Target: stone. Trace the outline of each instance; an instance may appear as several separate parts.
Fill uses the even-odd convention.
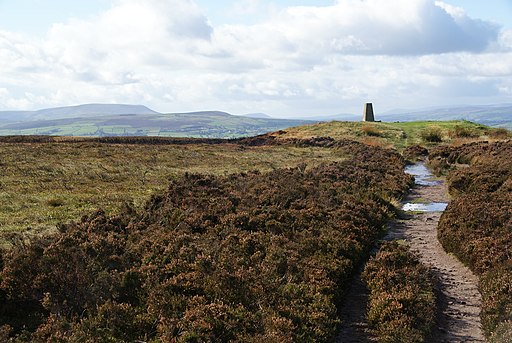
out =
[[[375,121],[373,107],[372,103],[366,103],[364,108],[363,121],[366,122],[373,122]]]

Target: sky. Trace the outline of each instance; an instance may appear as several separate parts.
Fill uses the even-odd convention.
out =
[[[362,112],[364,102],[373,102],[376,113],[396,109],[473,104],[512,103],[512,0],[235,0],[0,0],[0,110],[31,110],[88,103],[110,103],[141,104],[161,112],[181,112],[219,109],[233,114],[264,113],[277,117],[309,117]]]

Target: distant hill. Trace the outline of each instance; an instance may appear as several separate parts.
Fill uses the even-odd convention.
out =
[[[82,105],[44,109],[35,111],[0,111],[0,120],[5,121],[23,121],[48,120],[82,117],[92,117],[110,115],[137,114],[158,114],[158,112],[151,110],[145,106],[139,105],[111,104],[86,104]]]
[[[45,109],[37,111],[8,111],[0,112],[0,135],[50,135],[73,136],[158,136],[218,138],[230,138],[256,135],[279,130],[294,126],[303,125],[312,122],[304,120],[297,120],[262,118],[253,118],[245,116],[235,116],[221,111],[208,111],[185,113],[159,113],[144,106],[134,105],[89,104],[76,106]]]
[[[242,116],[250,118],[257,118],[272,119],[272,117],[264,113],[251,113],[247,114],[243,114]]]
[[[157,112],[152,110],[145,106],[141,105],[110,104],[109,104],[85,104],[87,105],[82,105],[67,107],[51,108],[37,111],[34,118],[41,119],[49,119],[72,118],[79,116],[98,116],[113,115],[136,114],[140,115],[147,114],[160,114]]]
[[[230,138],[256,135],[321,121],[360,121],[362,115],[346,114],[319,116],[296,119],[276,119],[262,113],[256,113],[237,116],[218,111],[208,111],[185,113],[160,113],[141,105],[109,104],[86,104],[75,106],[52,108],[35,111],[0,111],[0,135],[51,135],[74,136],[122,136],[145,135],[158,136],[216,138]],[[386,122],[428,120],[434,121],[443,120],[467,120],[491,126],[512,129],[512,104],[496,105],[443,107],[409,110],[395,110],[382,113],[376,112],[376,119]]]
[[[377,119],[384,121],[396,121],[439,120],[467,120],[490,126],[499,127],[504,127],[512,129],[512,104],[501,104],[499,105],[462,106],[450,107],[438,107],[426,109],[409,110],[394,110],[380,115],[376,115]]]

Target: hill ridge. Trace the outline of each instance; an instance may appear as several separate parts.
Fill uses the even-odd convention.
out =
[[[163,113],[157,112],[143,105],[107,104],[84,104],[80,105],[52,108],[35,111],[0,111],[0,135],[45,135],[78,136],[160,136],[210,138],[232,138],[257,135],[269,132],[281,130],[289,127],[313,123],[306,120],[266,118],[253,118],[233,115],[219,110],[176,113]]]

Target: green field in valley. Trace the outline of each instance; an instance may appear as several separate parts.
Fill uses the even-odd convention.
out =
[[[0,123],[0,136],[13,135],[43,135],[66,136],[149,136],[172,137],[221,138],[230,138],[252,136],[285,128],[291,126],[301,125],[312,121],[263,118],[254,118],[232,115],[222,112],[209,111],[205,112],[163,114],[157,113],[108,115],[100,116],[79,116],[68,118],[35,120],[18,122],[11,120]]]

